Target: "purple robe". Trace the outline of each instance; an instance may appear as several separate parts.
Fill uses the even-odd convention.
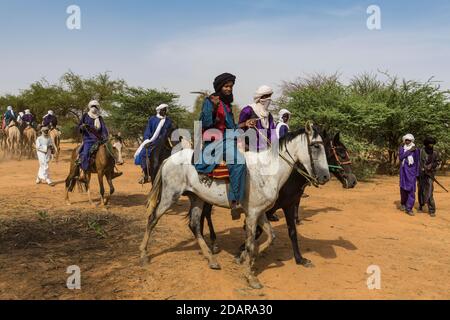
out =
[[[402,145],[399,150],[400,168],[400,186],[403,190],[412,192],[416,192],[416,182],[420,172],[420,151],[417,147],[415,151],[405,151]],[[411,167],[408,163],[408,158],[411,154],[414,159],[414,163]]]
[[[257,140],[256,151],[262,151],[268,148],[267,140],[260,136],[262,135],[266,136],[269,141],[276,139],[276,125],[274,121],[273,116],[269,113],[269,128],[264,128],[262,124],[261,120],[257,120],[256,127],[258,129]],[[252,119],[259,118],[258,117],[251,106],[247,106],[241,111],[239,120],[239,124],[245,123],[247,121]],[[248,130],[248,128],[244,128],[244,132]],[[251,150],[254,150],[254,146],[251,146]]]

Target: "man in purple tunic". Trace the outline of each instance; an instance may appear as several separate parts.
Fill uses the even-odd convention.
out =
[[[400,182],[401,204],[401,210],[405,211],[409,216],[414,216],[413,209],[415,201],[416,182],[420,172],[420,152],[414,143],[415,139],[412,134],[408,134],[403,137],[403,144],[400,148],[399,152],[400,166]]]
[[[256,146],[254,141],[250,141],[249,147],[251,151],[262,151],[268,149],[268,144],[267,140],[270,141],[276,139],[276,125],[273,117],[269,110],[272,101],[273,89],[267,86],[261,86],[256,92],[254,96],[254,103],[246,107],[241,111],[239,119],[239,124],[243,124],[250,120],[257,119],[256,125],[254,129],[257,131],[257,135]],[[250,129],[249,127],[242,127],[245,132]]]

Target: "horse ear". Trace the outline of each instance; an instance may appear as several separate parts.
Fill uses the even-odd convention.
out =
[[[305,125],[305,129],[306,133],[310,135],[311,133],[312,135],[313,129],[313,122],[311,121],[307,121]]]
[[[335,144],[339,144],[340,142],[340,132],[337,132],[335,136],[333,141]]]

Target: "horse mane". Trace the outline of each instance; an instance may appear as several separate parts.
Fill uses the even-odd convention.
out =
[[[279,140],[279,146],[280,150],[284,150],[286,147],[286,145],[297,137],[303,134],[306,134],[306,130],[305,128],[301,128],[287,133],[284,137]],[[313,138],[317,138],[318,135],[320,135],[321,131],[319,127],[315,125],[313,127]]]

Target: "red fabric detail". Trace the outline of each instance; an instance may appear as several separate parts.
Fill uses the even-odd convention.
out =
[[[226,180],[229,179],[229,172],[227,167],[226,164],[220,164],[222,165],[218,165],[211,174],[208,174],[209,177],[215,179],[222,179]]]
[[[215,126],[214,128],[220,131],[222,133],[220,134],[212,132],[209,132],[209,130],[205,130],[203,134],[203,141],[211,141],[222,140],[226,129],[226,125],[225,118],[226,120],[225,106],[221,101],[220,103],[216,113]],[[226,106],[228,112],[230,112],[230,107]]]

